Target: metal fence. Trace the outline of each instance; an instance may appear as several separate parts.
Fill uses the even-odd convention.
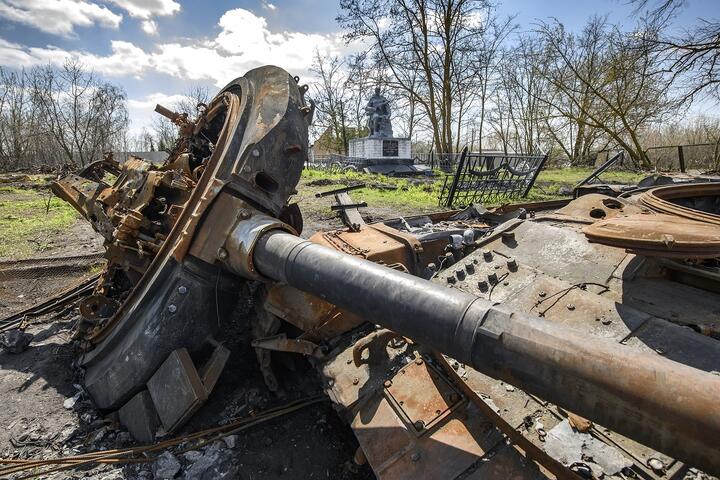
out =
[[[312,155],[308,158],[307,167],[326,170],[342,171],[349,170],[359,171],[370,165],[368,159],[356,157],[350,157],[337,154],[328,154],[326,155]],[[432,152],[428,153],[418,153],[413,155],[413,164],[426,166],[433,170],[438,169],[448,173],[453,172],[456,168],[460,153],[439,153]]]
[[[335,171],[359,171],[368,166],[368,160],[363,158],[355,157],[350,157],[337,154],[330,154],[326,155],[313,155],[309,157],[305,168],[310,168]]]
[[[717,172],[720,168],[720,144],[716,143],[707,143],[703,144],[696,144],[672,146],[651,147],[646,150],[646,154],[657,171],[679,171],[684,172],[690,170],[695,170],[704,173]]]
[[[459,157],[455,174],[445,176],[439,199],[439,205],[446,207],[464,207],[474,203],[483,203],[528,196],[527,195],[547,160],[547,155],[490,154],[482,153],[469,153],[466,148]]]
[[[660,146],[647,148],[645,151],[652,169],[659,172],[677,172],[698,171],[702,173],[714,173],[720,171],[720,142],[718,143],[711,143],[676,145]],[[596,166],[610,158],[616,151],[602,150],[597,155]],[[638,169],[629,159],[627,155],[624,162],[614,165],[612,169]]]
[[[432,152],[428,153],[414,154],[415,163],[428,166],[433,170],[438,169],[443,171],[449,173],[454,171],[460,157],[461,153],[458,152],[454,153],[441,153]]]

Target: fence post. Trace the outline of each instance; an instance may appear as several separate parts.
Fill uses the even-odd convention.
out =
[[[545,154],[541,160],[537,168],[525,189],[522,196],[524,198],[526,198],[535,182],[540,172],[543,168],[548,159],[548,154]]]
[[[456,172],[448,194],[448,198],[445,207],[452,208],[454,199],[460,179],[462,175],[465,164],[465,160],[468,153],[468,148],[467,146],[461,151]]]
[[[684,173],[686,172],[686,168],[684,156],[683,146],[681,145],[677,147],[678,149],[678,157],[680,169],[680,171]]]

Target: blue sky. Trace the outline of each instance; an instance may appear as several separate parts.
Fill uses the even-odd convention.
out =
[[[170,104],[191,85],[202,84],[214,91],[233,78],[256,66],[266,63],[274,63],[302,76],[307,75],[314,49],[330,53],[342,53],[348,50],[341,39],[335,19],[338,13],[337,0],[250,0],[230,2],[214,0],[199,1],[159,0],[0,0],[0,67],[19,68],[48,63],[60,64],[68,56],[76,56],[99,74],[126,89],[134,132],[150,122],[155,102]],[[553,1],[507,0],[498,7],[502,15],[515,14],[521,30],[531,30],[533,22],[554,17],[571,29],[579,29],[591,14],[609,14],[611,21],[633,24],[633,8],[623,0],[559,0]],[[677,28],[689,28],[701,18],[719,17],[720,0],[689,0],[677,20]]]

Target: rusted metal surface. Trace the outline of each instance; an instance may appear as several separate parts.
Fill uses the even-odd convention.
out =
[[[624,199],[611,198],[605,195],[597,194],[588,194],[580,197],[576,200],[561,208],[554,212],[554,218],[562,217],[562,221],[575,221],[579,223],[593,223],[601,220],[641,213],[644,209],[635,205]]]
[[[418,256],[423,251],[420,243],[416,237],[381,224],[373,224],[362,227],[359,231],[335,231],[319,233],[309,239],[315,243],[355,256],[386,265],[401,264],[410,272],[417,273],[419,266]]]
[[[584,228],[584,232],[590,241],[626,249],[630,252],[641,254],[647,256],[656,256],[670,258],[715,258],[720,256],[720,228],[713,224],[691,220],[686,218],[673,215],[655,214],[640,214],[600,221]]]
[[[242,286],[236,277],[219,271],[220,257],[210,263],[187,256],[198,227],[222,190],[243,192],[243,197],[279,216],[286,206],[286,200],[296,183],[307,151],[307,126],[311,117],[311,109],[306,109],[297,81],[279,68],[267,67],[253,71],[229,84],[199,115],[183,133],[166,163],[161,166],[150,166],[134,160],[129,162],[104,199],[112,205],[100,202],[91,185],[64,189],[69,197],[77,192],[91,192],[93,206],[86,209],[92,222],[91,209],[120,211],[122,218],[117,218],[118,236],[111,235],[112,243],[108,248],[109,265],[118,265],[116,269],[107,269],[106,276],[115,272],[128,277],[128,283],[109,278],[100,284],[110,292],[96,292],[112,296],[117,289],[121,303],[116,313],[90,334],[89,340],[96,345],[83,356],[82,363],[86,370],[86,386],[99,408],[114,409],[123,404],[155,371],[171,351],[183,346],[192,352],[204,347],[207,339],[220,327],[219,318],[225,318],[235,303]],[[138,240],[146,241],[143,228],[157,228],[157,221],[163,225],[157,248],[139,249]],[[154,207],[162,192],[169,203],[158,216],[147,215],[146,209]],[[236,212],[226,210],[228,228],[234,224]],[[177,187],[184,195],[169,195]],[[100,185],[100,192],[107,190],[107,185]]]
[[[655,211],[661,213],[673,215],[693,220],[709,223],[715,225],[720,225],[720,183],[701,183],[695,184],[677,185],[655,188],[641,194],[639,200],[642,204]]]
[[[540,468],[545,469],[559,480],[576,480],[581,478],[563,465],[525,437],[515,426],[511,424],[469,386],[453,368],[442,354],[435,353],[434,357],[463,392],[471,402],[477,406],[486,418],[500,431],[510,439],[517,448],[523,451],[527,456],[538,464]],[[477,474],[468,478],[515,478],[506,470],[507,458],[518,458],[517,452],[512,452],[512,447],[509,452],[504,452],[501,457],[492,459],[494,464],[498,464],[504,473],[500,476],[497,465],[492,467],[493,474],[487,475],[487,470],[481,475]],[[520,468],[512,468],[512,473],[517,475],[517,469],[532,477],[541,475],[526,463]],[[526,404],[530,402],[529,398]]]
[[[312,356],[323,356],[318,345],[301,338],[288,338],[284,332],[273,336],[252,340],[251,345],[255,348],[284,352],[298,353],[303,355]]]
[[[459,407],[461,398],[460,392],[437,371],[421,358],[417,358],[405,366],[389,381],[385,385],[387,397],[418,435],[440,423],[455,409]],[[434,385],[431,390],[428,385]]]
[[[374,319],[384,326],[448,354],[491,376],[529,389],[532,393],[672,455],[712,471],[719,467],[715,453],[720,446],[720,412],[715,397],[720,389],[720,377],[646,353],[627,350],[608,340],[589,338],[578,330],[562,326],[485,301],[467,293],[428,284],[419,279],[319,246],[284,233],[272,233],[261,238],[254,258],[262,274],[316,294],[340,306]],[[685,399],[683,403],[675,402],[679,394]],[[355,295],[346,295],[352,289]]]
[[[506,452],[502,434],[478,407],[466,397],[460,381],[453,380],[446,368],[418,347],[407,342],[395,342],[398,334],[379,334],[375,332],[358,340],[355,346],[349,346],[327,361],[321,369],[328,382],[328,394],[344,408],[360,444],[363,454],[379,479],[465,478],[479,471],[505,473],[506,477],[490,476],[484,478],[548,478],[526,462],[521,453],[511,448]],[[351,360],[357,355],[357,344],[362,344],[363,361],[358,364]]]
[[[474,274],[456,282],[454,287],[542,316],[549,321],[587,332],[588,338],[603,337],[615,341],[629,349],[654,353],[701,370],[716,371],[720,368],[720,349],[716,341],[695,332],[711,330],[716,323],[711,312],[720,307],[717,296],[684,284],[669,281],[664,270],[665,260],[639,257],[608,246],[590,244],[571,222],[521,222],[514,227],[514,242],[509,242],[500,235],[488,236],[479,249],[491,252],[491,256],[479,255]],[[472,389],[490,400],[498,414],[541,449],[544,445],[535,428],[540,423],[547,432],[563,418],[558,410],[551,408],[539,398],[527,395],[519,388],[478,373],[465,365],[458,372]],[[633,460],[633,470],[650,478],[670,478],[682,465],[677,461],[614,432],[595,426],[592,432]],[[492,273],[503,279],[491,289],[478,289],[477,279],[485,279]],[[659,475],[646,465],[650,458],[660,459],[667,469]],[[507,268],[509,257],[518,264],[514,272]],[[532,417],[528,427],[522,426],[527,415]],[[444,275],[454,275],[450,270],[437,280],[444,283]],[[674,323],[693,327],[683,329]]]
[[[53,192],[70,203],[89,220],[94,229],[106,239],[106,257],[108,261],[94,294],[95,300],[85,308],[88,331],[85,336],[91,339],[100,336],[124,299],[137,284],[160,249],[176,219],[166,213],[186,202],[196,181],[177,170],[157,168],[142,159],[131,157],[119,168],[110,158],[83,173],[89,178],[73,175],[64,178],[52,184]],[[118,174],[113,186],[107,183],[104,179],[106,173]]]
[[[685,259],[714,258],[720,256],[720,235],[717,227],[720,223],[720,216],[716,212],[720,211],[720,186],[716,183],[690,183],[654,188],[639,195],[636,202],[640,205],[616,210],[615,214],[607,215],[605,210],[593,209],[596,219],[600,220],[586,227],[584,231],[590,241],[627,249],[630,252],[651,256]],[[606,203],[612,201],[624,206],[629,202],[619,198],[602,200]],[[556,213],[561,214],[569,206]]]
[[[417,273],[418,265],[418,254],[423,251],[419,242],[415,237],[380,224],[362,226],[359,231],[338,231],[317,233],[310,238],[312,242],[329,247],[342,252],[375,262]],[[349,312],[338,308],[320,298],[287,285],[280,284],[269,287],[264,304],[266,310],[303,330],[310,339],[331,339],[365,322],[365,320]]]

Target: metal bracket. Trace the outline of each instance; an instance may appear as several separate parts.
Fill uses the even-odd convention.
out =
[[[251,341],[251,347],[277,351],[297,353],[310,356],[317,358],[324,358],[324,355],[321,351],[318,345],[307,340],[301,339],[288,339],[285,333],[275,335]]]
[[[407,344],[405,337],[397,333],[387,329],[382,329],[357,341],[352,350],[354,366],[358,367],[365,363],[379,363],[380,360],[379,355],[385,353],[385,349],[388,343],[394,340],[398,340]],[[369,356],[367,360],[362,360],[362,355],[365,350],[369,350]]]

